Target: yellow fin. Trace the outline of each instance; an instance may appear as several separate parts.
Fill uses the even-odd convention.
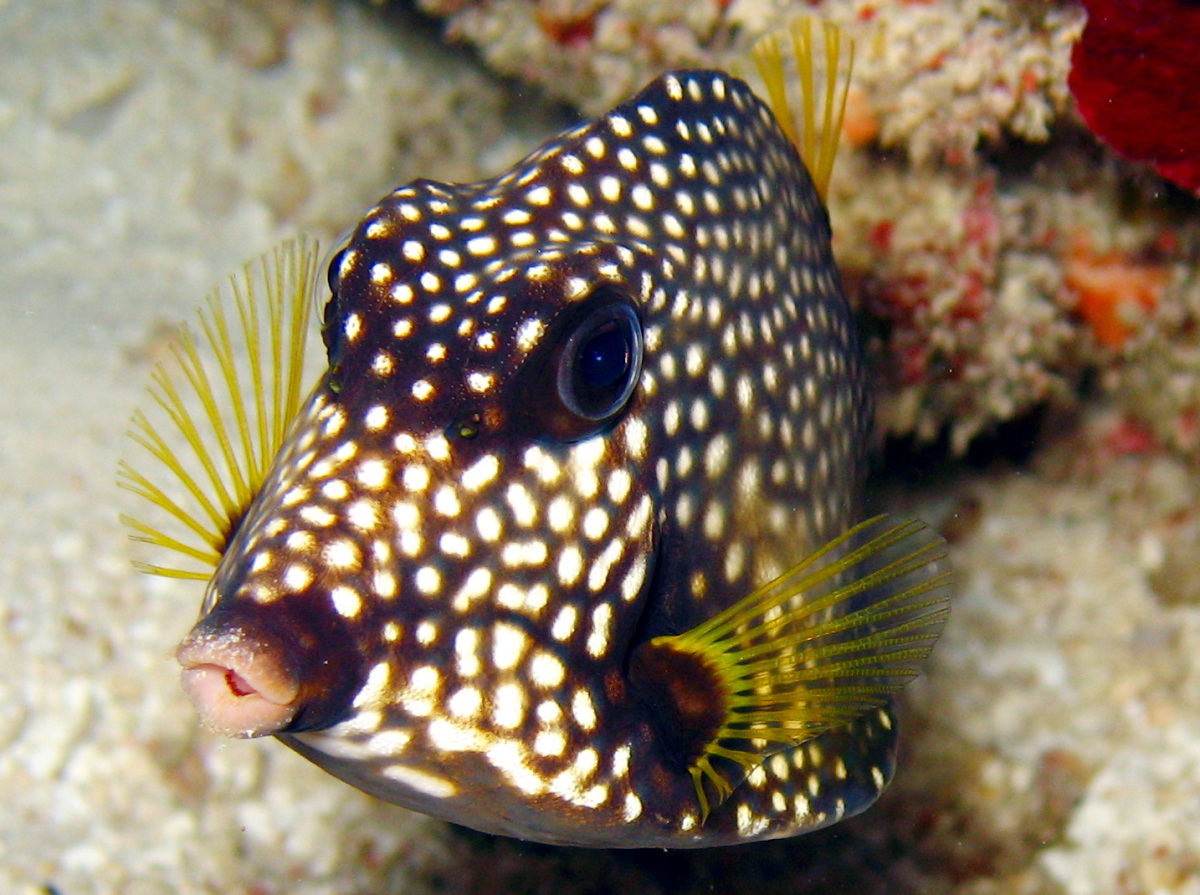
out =
[[[735,786],[713,762],[721,758],[748,773],[769,755],[846,724],[880,706],[917,674],[948,618],[950,577],[943,538],[918,521],[879,516],[857,525],[770,583],[706,622],[680,635],[655,638],[635,653],[634,672],[644,693],[649,678],[670,692],[660,700],[675,728],[696,733],[689,767],[704,818],[711,807],[704,781],[711,783],[719,805]],[[687,679],[674,685],[666,678]]]
[[[235,528],[260,488],[305,396],[305,365],[319,252],[317,242],[304,236],[281,243],[231,276],[226,289],[214,289],[197,313],[197,327],[180,323],[168,345],[169,359],[155,363],[147,389],[150,413],[139,408],[133,412],[126,435],[139,449],[139,461],[154,460],[146,475],[125,459],[118,464],[118,485],[146,500],[164,521],[148,523],[122,514],[132,539],[174,553],[168,565],[134,561],[140,571],[171,577],[206,580],[219,560]]]
[[[846,98],[853,67],[854,43],[832,22],[817,22],[821,31],[823,53],[817,49],[814,33],[814,18],[805,16],[794,20],[786,30],[790,45],[774,32],[758,40],[750,50],[761,84],[760,92],[789,138],[797,148],[823,201],[826,197],[842,128]],[[794,65],[795,77],[790,76]]]

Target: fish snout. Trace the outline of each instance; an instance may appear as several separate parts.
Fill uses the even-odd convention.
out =
[[[217,734],[243,738],[325,729],[346,717],[354,692],[361,682],[361,662],[346,632],[289,607],[234,600],[229,606],[220,604],[196,624],[176,650],[176,657],[182,667],[181,682],[203,725]]]
[[[197,624],[176,650],[176,657],[183,668],[181,678],[183,689],[191,700],[204,726],[216,733],[232,737],[255,737],[283,731],[296,715],[301,688],[297,670],[286,660],[283,645],[267,631],[233,621],[224,622],[213,613]]]

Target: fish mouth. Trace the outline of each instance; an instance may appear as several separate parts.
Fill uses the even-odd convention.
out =
[[[183,668],[181,676],[182,687],[192,702],[203,725],[213,732],[230,737],[248,738],[273,734],[282,731],[291,723],[299,708],[300,682],[278,658],[280,653],[258,635],[251,635],[240,627],[208,630],[199,625],[179,646],[175,656]]]

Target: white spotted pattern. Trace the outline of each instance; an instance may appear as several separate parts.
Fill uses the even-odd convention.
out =
[[[765,107],[741,83],[713,72],[668,74],[611,114],[565,133],[495,180],[462,186],[419,181],[395,191],[369,212],[331,268],[334,296],[324,314],[332,370],[309,405],[234,546],[248,561],[224,563],[222,574],[242,576],[213,590],[254,598],[265,613],[303,602],[311,618],[324,611],[366,668],[333,728],[296,737],[309,753],[339,757],[396,802],[485,829],[581,845],[700,845],[786,835],[863,808],[891,776],[891,723],[884,712],[828,741],[824,757],[802,746],[772,757],[701,825],[691,776],[663,758],[650,715],[623,679],[635,638],[684,630],[706,619],[853,521],[868,411],[852,323],[832,265],[826,216],[796,154]],[[643,333],[645,357],[630,402],[608,423],[583,422],[561,399],[555,371],[573,324],[606,302],[633,307]]]

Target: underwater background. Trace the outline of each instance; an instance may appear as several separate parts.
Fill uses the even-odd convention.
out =
[[[12,0],[0,4],[0,259],[4,387],[0,424],[0,891],[29,895],[90,893],[695,892],[1200,893],[1200,587],[1197,446],[1200,436],[1200,203],[1149,165],[1121,160],[1084,124],[1067,81],[1085,10],[1069,2],[846,0],[439,2],[388,4],[286,0]],[[943,528],[959,575],[953,616],[929,669],[902,697],[901,763],[895,782],[871,811],[820,833],[778,843],[688,854],[551,849],[475,834],[369,799],[272,742],[227,742],[198,729],[170,651],[196,618],[199,587],[137,574],[117,513],[130,505],[113,482],[128,417],[170,333],[235,266],[300,230],[329,242],[381,194],[416,177],[463,181],[498,173],[565,124],[623,99],[664,68],[736,61],[752,38],[808,11],[843,25],[860,49],[830,204],[837,255],[872,349],[880,396],[880,464],[874,506],[916,512]],[[1186,144],[1186,126],[1163,120],[1169,148]],[[1183,3],[1130,4],[1162,17]]]

